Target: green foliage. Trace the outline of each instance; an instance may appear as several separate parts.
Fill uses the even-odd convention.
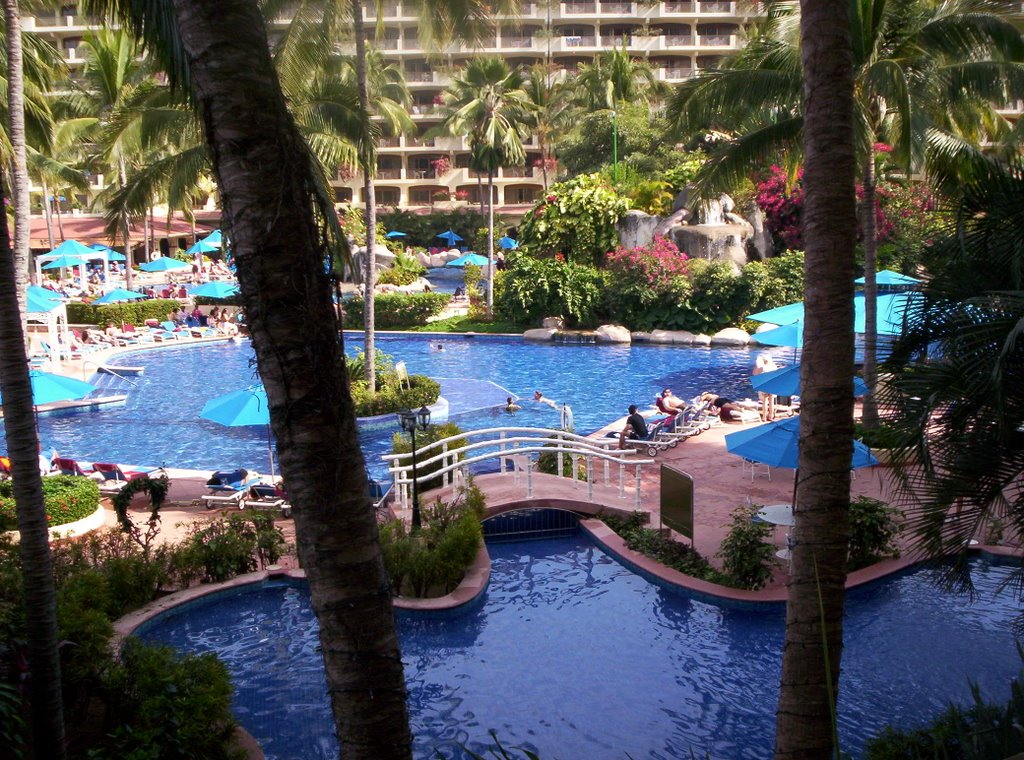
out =
[[[49,527],[61,526],[84,518],[95,512],[99,504],[99,488],[96,482],[88,478],[72,476],[50,476],[42,479],[45,508]],[[0,481],[0,531],[17,530],[17,518],[12,481]]]
[[[883,559],[900,555],[897,539],[902,527],[897,521],[900,512],[883,501],[861,496],[850,504],[850,540],[847,570],[851,572],[876,563]]]
[[[375,328],[380,329],[406,328],[426,325],[429,319],[441,313],[450,301],[450,294],[432,293],[392,293],[375,295],[374,302]],[[360,295],[345,300],[343,305],[345,329],[361,329],[363,325],[364,304]]]
[[[25,748],[26,725],[25,721],[21,714],[21,697],[15,685],[0,681],[0,746],[4,747],[12,760],[20,760],[25,757]]]
[[[436,403],[440,394],[440,386],[438,382],[426,376],[420,375],[410,375],[408,379],[409,384],[403,388],[398,384],[397,378],[392,372],[392,376],[385,376],[382,386],[371,396],[368,391],[365,381],[357,380],[352,382],[351,389],[357,417],[367,417],[396,412],[401,409],[416,409]]]
[[[221,582],[237,575],[248,573],[276,562],[283,552],[285,545],[283,534],[273,524],[272,514],[258,511],[233,513],[225,520],[192,523],[188,528],[185,540],[177,547],[170,560],[171,567],[184,586],[195,580],[206,582]]]
[[[394,365],[392,356],[377,348],[375,352],[374,362],[378,388],[388,381],[388,375],[394,373]],[[366,375],[366,357],[364,349],[353,355],[345,355],[344,360],[349,379],[357,379]]]
[[[773,527],[769,524],[753,522],[758,506],[737,508],[733,513],[730,530],[723,542],[717,555],[723,560],[723,571],[731,581],[730,585],[740,588],[755,590],[763,588],[772,576],[771,564],[774,558],[774,546],[770,543]]]
[[[656,328],[675,329],[690,290],[688,276],[689,259],[672,241],[657,235],[649,245],[630,249],[618,248],[607,255],[609,282],[605,295],[608,313],[613,315],[617,321],[633,329],[650,330]]]
[[[750,294],[747,284],[735,274],[731,266],[726,262],[695,259],[690,261],[690,269],[692,289],[688,305],[691,325],[683,329],[710,332],[738,324],[742,316],[749,312]]]
[[[976,684],[971,687],[973,703],[966,707],[951,705],[928,725],[911,730],[898,730],[888,727],[868,743],[866,757],[870,760],[945,760],[952,758],[967,760],[992,760],[1019,756],[1024,750],[1024,736],[1020,728],[1024,723],[1024,690],[1019,676],[1011,681],[1011,697],[1005,705],[984,701]]]
[[[438,596],[451,592],[461,580],[483,542],[483,536],[480,522],[484,508],[484,496],[471,482],[467,487],[460,488],[458,497],[449,503],[438,499],[433,506],[423,509],[424,526],[418,531],[410,532],[402,521],[392,521],[381,527],[382,550],[393,594],[418,597]]]
[[[110,715],[116,716],[117,725],[110,733],[107,748],[91,756],[96,760],[111,758],[145,758],[155,760],[216,760],[245,757],[240,751],[232,746],[235,723],[230,710],[232,688],[227,668],[213,654],[181,655],[170,647],[146,645],[135,639],[129,639],[123,648],[119,664],[105,680],[105,691],[110,703]]]
[[[552,185],[535,207],[525,215],[519,229],[519,242],[531,255],[541,257],[554,257],[558,254],[575,263],[601,265],[605,253],[613,249],[617,242],[616,224],[629,208],[629,201],[619,195],[604,178],[597,174],[577,176],[567,181]]]
[[[495,294],[496,313],[503,318],[518,324],[537,325],[546,316],[562,316],[568,326],[591,326],[597,323],[603,298],[602,294],[608,282],[607,274],[591,266],[553,258],[538,259],[523,252],[508,255],[505,271]]]
[[[868,447],[874,449],[882,449],[897,448],[906,443],[903,434],[896,428],[883,423],[875,427],[868,427],[857,421],[854,428],[854,436]]]
[[[400,286],[409,285],[425,274],[426,270],[416,258],[407,254],[400,248],[391,266],[378,272],[377,283],[389,284]]]
[[[365,210],[359,208],[347,207],[339,213],[339,222],[346,236],[352,240],[355,246],[366,246],[366,233]],[[386,234],[387,228],[378,222],[376,229],[376,244],[385,245],[388,241]]]
[[[625,541],[627,547],[689,576],[715,583],[723,583],[727,580],[714,568],[692,547],[674,540],[658,531],[647,527],[648,514],[637,510],[625,519],[609,515],[601,515],[602,520]]]
[[[567,453],[563,453],[562,472],[558,473],[558,453],[545,451],[540,453],[537,460],[537,470],[542,473],[553,474],[560,474],[561,477],[573,478],[573,457]],[[585,457],[577,457],[575,479],[581,481],[587,481],[587,469]],[[555,444],[546,444],[543,448],[554,448]]]
[[[487,217],[472,208],[467,207],[453,210],[437,211],[423,215],[410,211],[397,209],[390,212],[378,214],[378,230],[395,230],[404,232],[408,235],[401,240],[408,246],[428,248],[442,246],[443,242],[435,236],[439,233],[451,229],[467,241],[472,241],[476,230],[487,225]],[[504,229],[506,225],[497,214],[495,220],[496,230]]]
[[[673,192],[678,193],[695,180],[698,172],[707,160],[707,155],[701,150],[696,150],[680,154],[676,163],[663,171],[660,178],[668,184]]]
[[[146,299],[123,303],[97,305],[74,302],[66,304],[69,324],[106,325],[111,322],[118,326],[123,324],[143,325],[147,319],[155,319],[159,321],[165,321],[172,310],[181,306],[177,299]],[[222,306],[225,301],[217,300],[212,302]]]
[[[745,313],[755,313],[802,300],[804,296],[803,251],[787,251],[782,255],[761,261],[752,262],[743,267],[740,276],[741,282],[747,290],[749,301],[744,309]]]
[[[432,322],[428,325],[415,328],[411,331],[449,333],[467,333],[472,332],[476,333],[495,334],[519,333],[522,329],[522,325],[509,321],[499,321],[491,322],[475,320],[468,316],[453,316],[445,319]]]
[[[417,431],[416,437],[417,449],[421,450],[427,445],[446,438],[459,435],[463,432],[455,423],[449,422],[439,425],[428,425],[427,431]],[[412,449],[411,436],[403,432],[396,432],[392,438],[392,454],[399,454],[410,453]],[[428,464],[421,463],[425,460],[441,453],[439,448],[434,450],[426,457],[420,457],[418,468],[418,473],[421,477],[440,470],[444,465],[441,460]],[[440,476],[423,481],[419,487],[421,493],[441,486],[441,480]],[[463,447],[467,442],[465,438],[458,438],[448,443],[448,449],[452,450]]]
[[[628,193],[632,208],[640,210],[652,215],[666,216],[671,213],[674,197],[670,183],[664,180],[645,180],[636,184]]]

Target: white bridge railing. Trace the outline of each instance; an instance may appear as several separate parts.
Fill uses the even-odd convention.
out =
[[[618,497],[625,500],[626,467],[633,468],[632,478],[635,483],[634,508],[640,508],[641,466],[655,463],[653,459],[641,459],[634,456],[635,450],[615,448],[619,438],[593,439],[556,429],[517,427],[503,427],[468,431],[418,448],[416,452],[417,487],[427,480],[441,478],[442,488],[451,488],[453,495],[466,478],[470,464],[497,458],[501,474],[511,471],[516,486],[525,479],[526,497],[533,497],[533,473],[538,455],[542,453],[555,454],[557,461],[556,473],[563,474],[565,458],[570,457],[573,483],[577,483],[578,464],[581,458],[585,461],[587,498],[592,500],[595,478],[595,462],[603,462],[603,482],[611,486],[613,465],[617,465]],[[412,453],[383,455],[393,479],[396,497],[402,509],[408,509],[413,479]]]

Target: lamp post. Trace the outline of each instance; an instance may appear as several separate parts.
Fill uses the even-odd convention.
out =
[[[406,409],[400,410],[397,414],[401,428],[411,435],[412,457],[412,530],[416,532],[421,526],[421,520],[418,496],[416,430],[426,431],[429,425],[431,416],[430,410],[424,405],[416,412]]]

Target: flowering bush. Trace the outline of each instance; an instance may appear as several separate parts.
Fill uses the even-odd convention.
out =
[[[436,177],[441,177],[446,174],[451,170],[451,160],[446,156],[442,156],[429,162],[432,167],[433,167]]]
[[[801,224],[804,194],[802,184],[803,170],[798,170],[796,183],[790,186],[788,174],[779,166],[773,165],[767,176],[757,183],[756,188],[755,201],[765,214],[767,226],[783,249],[803,249]]]
[[[617,241],[616,224],[629,208],[629,201],[619,195],[600,174],[579,175],[565,182],[553,185],[546,196],[524,218],[520,228],[520,246],[534,255],[546,257],[560,251],[572,262],[601,265],[606,252],[614,248]]]
[[[602,304],[602,295],[608,286],[608,275],[587,264],[568,262],[561,257],[538,259],[521,252],[510,252],[506,260],[506,269],[496,285],[495,300],[496,310],[501,317],[520,324],[538,325],[545,316],[562,316],[570,327],[588,327],[597,324]]]
[[[467,201],[470,195],[468,190],[462,189],[455,192],[454,196],[457,201]]]
[[[629,249],[619,247],[607,255],[607,268],[618,278],[625,277],[640,278],[650,289],[661,290],[668,286],[673,278],[687,273],[688,256],[679,250],[675,243],[662,236],[656,236],[648,246]]]

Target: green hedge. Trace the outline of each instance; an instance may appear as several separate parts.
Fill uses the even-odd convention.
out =
[[[147,299],[124,303],[98,305],[81,303],[71,303],[67,304],[68,323],[73,324],[82,324],[105,325],[112,322],[116,325],[123,323],[141,325],[148,319],[155,319],[162,322],[166,320],[173,309],[180,308],[181,304],[177,299]]]
[[[201,306],[216,306],[220,307],[229,306],[240,308],[243,304],[243,299],[240,293],[233,296],[222,298],[214,298],[202,296],[197,296],[193,297],[195,304]]]
[[[375,416],[395,412],[401,409],[416,409],[436,403],[440,394],[440,384],[427,376],[413,375],[409,377],[409,389],[401,389],[389,383],[378,389],[370,398],[365,381],[356,381],[352,383],[351,390],[358,417]]]
[[[425,325],[430,317],[439,315],[449,303],[451,297],[448,293],[392,293],[376,295],[374,299],[376,329],[405,328]],[[359,329],[363,327],[364,304],[362,298],[355,297],[344,301],[344,328],[349,329]]]
[[[88,516],[95,512],[99,503],[99,488],[96,482],[88,478],[69,476],[53,476],[43,478],[44,501],[50,528],[73,522]],[[0,530],[17,530],[16,506],[13,497],[13,487],[11,481],[0,481]]]

